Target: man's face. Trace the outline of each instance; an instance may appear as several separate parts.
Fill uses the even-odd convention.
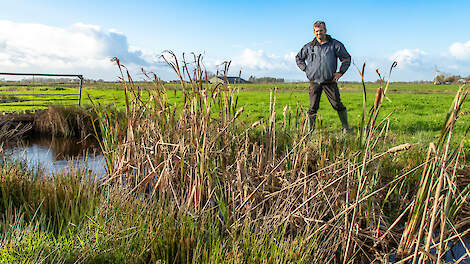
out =
[[[324,40],[326,36],[326,30],[325,28],[320,26],[321,27],[314,27],[314,33],[315,37],[319,40]]]

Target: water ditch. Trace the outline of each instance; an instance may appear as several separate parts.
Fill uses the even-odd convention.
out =
[[[75,169],[86,169],[100,178],[105,176],[105,161],[103,156],[100,152],[99,146],[96,140],[90,139],[81,140],[81,139],[57,137],[44,135],[38,136],[29,136],[17,142],[3,142],[3,153],[6,159],[16,162],[24,162],[27,168],[33,171],[44,170],[46,174],[56,174],[73,166]]]
[[[448,246],[448,250],[446,251],[442,257],[442,260],[446,262],[443,263],[451,263],[470,264],[470,257],[467,253],[470,248],[470,240],[468,237],[461,240],[454,240],[453,242],[449,242]],[[388,259],[388,263],[396,263],[400,262],[401,263],[412,264],[414,259],[409,259],[404,262],[396,259],[396,255],[392,254]],[[433,260],[437,259],[436,252],[436,248],[433,248],[430,250],[431,258]],[[418,263],[418,261],[415,262]]]

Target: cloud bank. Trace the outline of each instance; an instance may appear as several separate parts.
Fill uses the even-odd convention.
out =
[[[0,71],[9,72],[63,73],[78,74],[83,74],[86,78],[115,80],[118,73],[117,67],[109,60],[114,57],[120,58],[121,62],[133,70],[137,70],[141,66],[154,68],[160,64],[157,55],[147,53],[139,49],[129,47],[127,38],[124,34],[111,30],[105,30],[97,26],[78,23],[66,28],[53,27],[39,24],[24,24],[2,20],[0,24]]]
[[[252,49],[246,48],[239,54],[234,56],[231,66],[237,70],[239,69],[242,71],[242,75],[248,76],[253,75],[257,77],[269,76],[283,78],[281,77],[288,78],[292,76],[300,77],[295,61],[295,57],[296,53],[290,52],[282,55],[270,54],[261,49]]]
[[[366,62],[365,75],[366,81],[374,81],[378,79],[376,71],[377,68],[383,77],[387,78],[391,64],[395,61],[399,64],[392,72],[392,81],[398,81],[433,80],[436,66],[442,72],[450,74],[458,74],[464,76],[470,75],[470,59],[470,41],[466,43],[455,43],[449,46],[449,52],[442,54],[435,54],[419,49],[401,49],[388,56],[380,57],[358,56],[351,55],[353,63],[347,73],[343,76],[342,80],[347,81],[360,81],[360,75],[357,68],[362,68],[362,64]],[[265,76],[282,77],[288,80],[292,80],[307,81],[305,75],[297,67],[295,61],[296,52],[291,51],[281,55],[269,54],[263,50],[259,49],[250,49],[246,48],[232,59],[232,65],[234,72],[241,69],[243,76],[247,77],[253,75],[260,77]]]
[[[466,43],[457,42],[450,45],[447,52],[440,54],[432,54],[419,49],[403,49],[396,52],[391,56],[389,58],[390,62],[394,60],[398,62],[397,73],[399,80],[432,80],[434,77],[436,68],[441,72],[453,75],[460,75],[464,77],[470,75],[470,41]]]
[[[125,64],[136,79],[143,78],[139,67],[155,72],[163,79],[175,79],[176,77],[165,63],[159,58],[160,54],[153,51],[147,51],[137,47],[130,46],[126,35],[115,30],[107,30],[95,25],[77,23],[68,27],[56,27],[39,24],[29,24],[0,20],[0,72],[24,72],[82,74],[87,78],[95,79],[116,80],[119,75],[116,65],[109,60],[113,57],[118,57]],[[398,66],[391,76],[393,81],[428,80],[433,79],[435,66],[441,71],[466,76],[470,74],[470,41],[466,42],[457,42],[450,44],[445,53],[437,55],[431,51],[419,49],[401,49],[390,55],[379,58],[353,55],[353,62],[360,68],[366,61],[366,80],[377,80],[375,69],[379,69],[381,73],[388,73],[388,69],[393,61],[398,61]],[[230,74],[237,75],[240,69],[243,77],[247,78],[252,75],[258,77],[269,76],[294,80],[305,81],[306,77],[297,67],[295,61],[296,51],[287,51],[282,54],[273,54],[261,49],[240,48],[238,53],[228,54],[225,59],[232,61]],[[215,72],[223,60],[213,57],[209,54],[204,61],[208,70]],[[360,77],[353,64],[350,69],[344,76],[343,80],[359,81]]]
[[[470,58],[470,41],[469,41],[465,43],[463,43],[457,42],[452,44],[449,48],[449,51],[452,56],[459,60],[469,60]]]

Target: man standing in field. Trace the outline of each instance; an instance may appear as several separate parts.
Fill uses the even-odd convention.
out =
[[[313,27],[315,36],[314,40],[304,45],[296,56],[296,62],[299,68],[306,73],[306,75],[310,82],[309,91],[309,102],[310,106],[308,112],[310,127],[310,131],[313,132],[315,125],[315,121],[320,101],[320,99],[323,89],[332,107],[337,111],[342,124],[343,131],[350,132],[347,116],[347,111],[341,100],[339,90],[337,84],[338,79],[346,72],[350,65],[351,61],[351,57],[342,43],[326,34],[326,27],[324,21],[316,21]],[[337,62],[338,58],[341,62],[340,70],[337,73]]]

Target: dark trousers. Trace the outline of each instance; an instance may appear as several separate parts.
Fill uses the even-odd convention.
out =
[[[319,108],[320,100],[322,92],[324,91],[331,105],[336,111],[340,112],[346,110],[345,106],[342,104],[338,87],[336,82],[331,82],[319,84],[318,83],[310,82],[309,93],[309,100],[310,106],[308,112],[309,117],[315,117]]]

